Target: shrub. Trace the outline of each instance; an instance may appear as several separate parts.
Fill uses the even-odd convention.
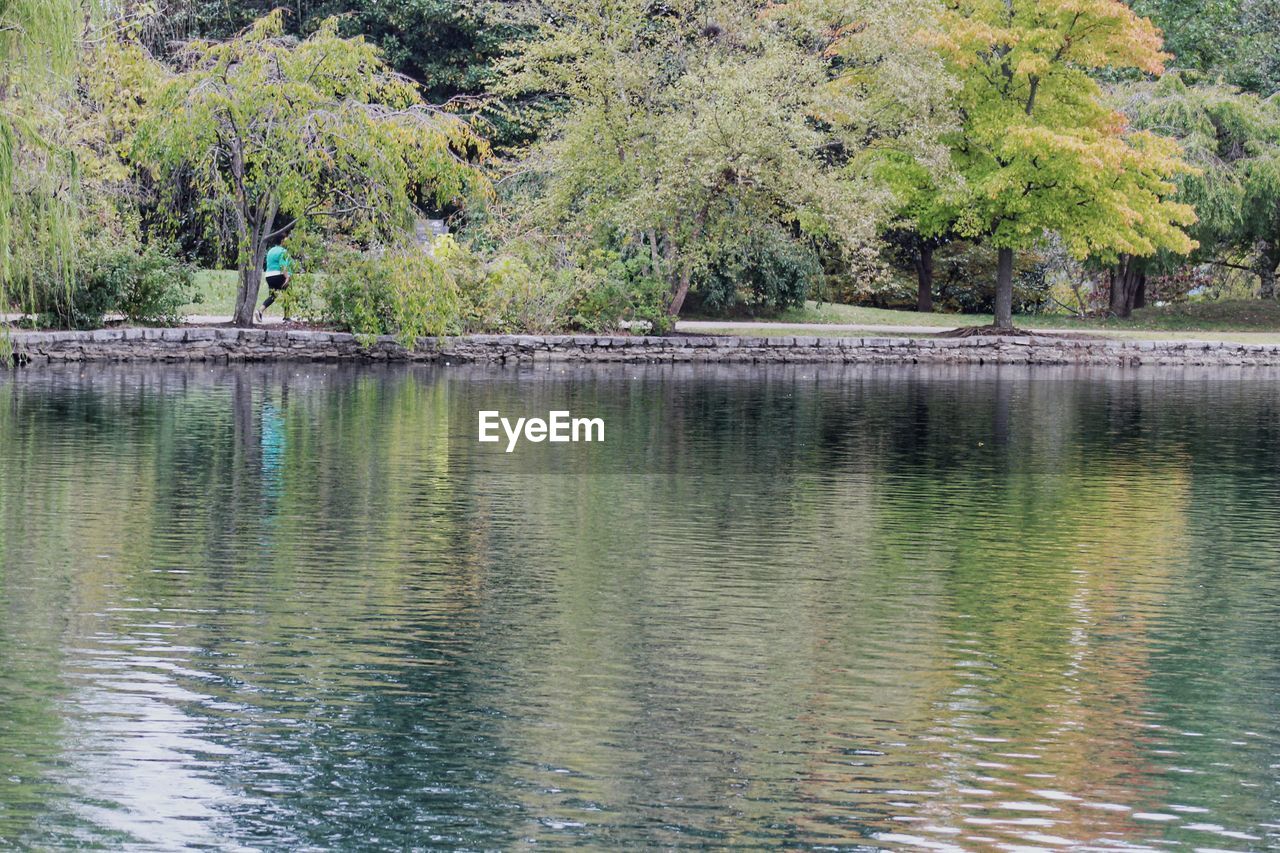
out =
[[[552,332],[564,327],[567,307],[573,298],[573,286],[563,278],[536,271],[518,257],[503,256],[482,265],[475,276],[470,279],[466,294],[468,302],[467,329],[477,331],[508,332]]]
[[[615,251],[598,250],[591,255],[581,269],[575,270],[579,285],[569,306],[568,322],[571,327],[594,332],[615,330],[622,323],[628,321],[644,324],[648,333],[657,334],[669,331],[675,320],[666,313],[670,290],[666,283],[645,273],[648,267],[644,259],[638,256],[626,257]]]
[[[406,345],[421,337],[442,335],[457,328],[460,318],[461,301],[457,284],[444,265],[415,244],[369,252],[360,252],[350,249],[336,249],[330,252],[325,277],[320,289],[325,319],[364,337],[395,333]]]
[[[712,261],[696,288],[702,310],[714,314],[775,314],[792,307],[802,306],[811,290],[815,289],[822,279],[822,269],[817,253],[776,227],[753,229],[742,241],[730,246]]]
[[[114,309],[119,293],[113,289],[115,282],[109,277],[85,276],[74,278],[70,283],[39,273],[32,276],[30,284],[33,296],[32,311],[35,315],[37,325],[44,328],[95,329],[103,325],[106,314]]]
[[[181,307],[201,299],[195,290],[193,270],[161,248],[149,246],[140,253],[133,248],[88,249],[80,259],[80,268],[68,283],[51,270],[37,271],[30,282],[33,309],[39,325],[83,329],[101,327],[107,313],[120,313],[131,324],[174,325],[182,321]]]
[[[616,251],[598,250],[551,267],[546,260],[548,254],[518,243],[509,245],[507,253],[486,260],[451,237],[438,238],[430,254],[417,244],[369,253],[347,248],[329,248],[324,274],[314,276],[319,319],[362,335],[396,334],[406,342],[416,337],[466,332],[550,332],[575,329],[597,332],[617,329],[622,321],[638,321],[654,332],[671,328],[666,312],[667,288],[662,282],[646,277],[640,260],[624,260]]]
[[[107,290],[119,287],[116,308],[130,323],[156,325],[177,325],[183,321],[182,307],[190,303],[201,301],[202,297],[196,292],[193,269],[165,251],[150,245],[140,255],[124,250],[108,258],[96,275],[114,279],[115,285],[106,285]]]

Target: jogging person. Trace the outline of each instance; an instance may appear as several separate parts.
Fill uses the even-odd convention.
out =
[[[278,294],[287,289],[292,274],[296,265],[289,253],[282,245],[276,245],[268,251],[265,261],[265,278],[270,292],[257,314],[257,321],[261,323],[264,311],[275,301]]]

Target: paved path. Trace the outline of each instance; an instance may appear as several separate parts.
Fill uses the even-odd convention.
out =
[[[779,322],[738,321],[677,321],[676,331],[687,332],[728,331],[741,332],[766,331],[770,329],[802,330],[820,336],[824,333],[866,332],[872,333],[914,335],[915,334],[935,334],[960,326],[934,326],[891,324],[887,325],[867,324],[787,323]]]

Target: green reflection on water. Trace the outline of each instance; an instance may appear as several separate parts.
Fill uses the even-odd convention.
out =
[[[1277,648],[1280,380],[1269,374],[853,369],[396,370],[274,367],[226,369],[92,369],[8,375],[0,386],[0,842],[45,846],[79,842],[267,847],[505,847],[527,841],[673,845],[1154,844],[1241,849],[1277,846]],[[474,442],[480,408],[525,416],[562,408],[607,421],[603,446],[525,445],[512,454]]]

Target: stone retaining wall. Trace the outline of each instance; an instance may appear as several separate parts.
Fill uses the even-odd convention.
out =
[[[854,363],[1159,365],[1280,365],[1280,345],[1187,341],[1112,341],[1093,338],[1007,337],[932,338],[692,337],[479,335],[422,340],[411,351],[389,336],[363,343],[351,334],[329,332],[192,327],[167,329],[107,329],[88,332],[11,332],[12,360],[21,365],[80,362],[421,361],[492,363],[568,362]]]

